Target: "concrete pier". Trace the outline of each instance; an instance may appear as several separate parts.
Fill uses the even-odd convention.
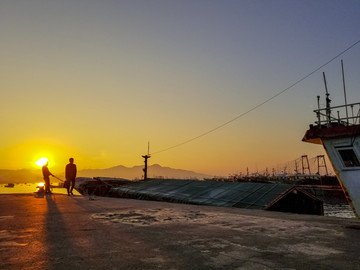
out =
[[[58,194],[41,197],[29,194],[19,195],[0,195],[0,269],[185,269],[360,269],[360,221],[356,219],[348,219],[280,213],[257,210],[176,204],[160,202],[98,197],[93,200],[83,196],[69,196]]]

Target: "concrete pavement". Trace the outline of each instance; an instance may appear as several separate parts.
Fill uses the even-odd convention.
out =
[[[69,196],[57,194],[38,198],[32,194],[0,195],[0,269],[232,269],[360,269],[360,221],[356,219],[347,219],[269,212],[265,211],[165,203],[159,202],[97,197],[95,201],[83,196]]]

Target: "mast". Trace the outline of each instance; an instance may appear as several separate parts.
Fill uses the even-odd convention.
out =
[[[310,167],[308,159],[308,156],[306,155],[302,155],[301,159],[302,165],[302,174],[305,174],[305,170],[308,170],[309,174],[311,174]]]
[[[331,125],[331,110],[330,105],[331,101],[329,97],[330,94],[328,92],[326,79],[324,71],[323,73],[323,77],[325,86],[326,94],[326,110],[327,126],[330,127]]]
[[[326,166],[325,156],[323,155],[319,155],[316,157],[317,161],[318,169],[317,173],[320,177],[320,167],[324,167],[325,169],[326,176],[328,175],[327,164]],[[319,161],[322,160],[322,163]]]
[[[148,162],[147,164],[148,158],[149,158],[151,157],[149,153],[149,141],[148,144],[148,154],[143,156],[142,156],[145,160],[144,159],[145,167],[143,168],[144,174],[144,180],[147,180],[147,174]]]
[[[317,96],[318,111],[316,112],[318,120],[318,126],[321,127],[321,121],[320,106],[320,96]]]
[[[344,96],[345,102],[346,115],[346,119],[347,125],[349,125],[348,110],[347,102],[346,89],[345,82],[344,69],[343,60],[341,60],[342,73],[343,83]]]

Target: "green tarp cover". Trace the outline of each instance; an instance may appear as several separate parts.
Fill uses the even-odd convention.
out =
[[[153,200],[183,203],[207,205],[220,206],[237,207],[255,209],[263,209],[293,186],[293,185],[269,183],[228,182],[188,180],[172,180],[155,179],[151,180],[146,180],[127,184],[114,188],[110,189],[110,196],[128,198]]]

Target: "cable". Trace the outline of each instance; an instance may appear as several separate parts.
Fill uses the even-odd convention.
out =
[[[276,94],[255,106],[245,112],[240,114],[232,119],[212,129],[197,136],[180,143],[175,145],[156,152],[151,153],[151,156],[152,155],[164,152],[183,145],[205,136],[231,123],[242,117],[255,110],[269,102],[279,96],[293,87],[306,79],[339,57],[360,43],[360,39],[350,46],[317,68],[308,74],[289,86]]]

